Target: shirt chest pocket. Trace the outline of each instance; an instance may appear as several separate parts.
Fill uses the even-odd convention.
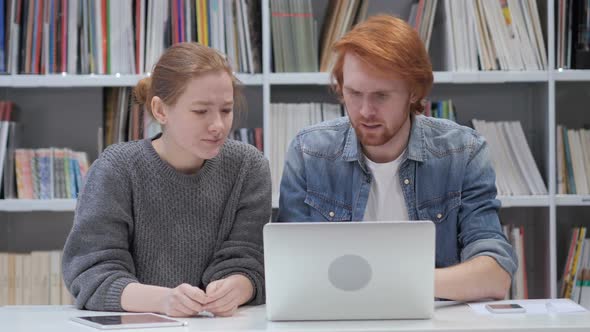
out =
[[[417,206],[418,217],[422,220],[430,220],[436,223],[441,223],[449,219],[455,219],[458,212],[458,209],[461,204],[461,197],[459,192],[453,192],[445,194],[445,196],[426,201]]]
[[[350,207],[343,203],[320,194],[312,191],[308,191],[305,199],[305,203],[310,206],[311,211],[312,215],[318,215],[322,217],[328,221],[350,221],[352,216],[351,207]]]

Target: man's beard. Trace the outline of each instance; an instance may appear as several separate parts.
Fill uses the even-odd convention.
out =
[[[363,129],[361,123],[364,121],[360,120],[358,125],[353,123],[352,125],[355,131],[357,137],[360,142],[363,146],[378,146],[383,145],[390,141],[395,135],[396,131],[389,128],[382,124],[378,130],[374,132],[369,132]]]

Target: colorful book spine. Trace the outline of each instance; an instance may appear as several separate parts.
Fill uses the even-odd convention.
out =
[[[32,176],[31,164],[30,160],[28,156],[29,155],[28,150],[24,149],[16,149],[15,152],[16,172],[17,188],[17,194],[19,199],[34,199],[33,183]]]
[[[70,198],[77,198],[78,194],[79,187],[77,186],[80,171],[78,163],[75,152],[71,151],[69,151],[68,156],[68,160],[70,164],[70,174],[69,172],[70,180],[70,190],[71,194]]]
[[[63,164],[64,152],[60,149],[54,148],[53,151],[54,176],[53,180],[54,192],[54,197],[62,199],[62,198],[66,198],[64,192],[62,183],[63,179]]]
[[[52,153],[50,149],[39,149],[35,151],[38,168],[39,188],[39,199],[50,199],[54,198],[52,192],[53,183],[52,182]]]
[[[567,190],[568,194],[576,194],[576,187],[574,177],[572,159],[569,141],[567,132],[569,131],[564,128],[563,133],[563,138],[565,154],[567,173]]]
[[[31,170],[30,172],[32,180],[33,196],[34,199],[39,199],[40,195],[40,187],[39,172],[38,159],[35,154],[34,150],[27,150],[27,161],[30,166]]]
[[[71,180],[70,173],[71,172],[70,167],[69,156],[69,152],[66,148],[66,151],[64,152],[63,165],[63,174],[65,181],[65,198],[72,198],[71,184]]]

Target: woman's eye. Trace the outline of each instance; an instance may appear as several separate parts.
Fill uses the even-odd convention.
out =
[[[204,114],[208,111],[206,110],[193,110],[192,112],[199,114]]]
[[[230,113],[234,110],[232,109],[223,109],[222,112],[226,113]]]

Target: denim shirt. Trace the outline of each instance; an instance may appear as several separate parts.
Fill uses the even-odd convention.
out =
[[[410,220],[432,220],[436,228],[436,267],[448,267],[477,256],[492,256],[512,277],[517,268],[517,257],[502,231],[498,216],[499,202],[496,198],[495,173],[491,164],[488,147],[483,137],[473,130],[450,121],[413,114],[406,159],[400,167],[399,178]],[[291,143],[287,153],[281,183],[278,222],[362,221],[371,187],[372,175],[365,162],[359,142],[347,116],[302,129]]]

